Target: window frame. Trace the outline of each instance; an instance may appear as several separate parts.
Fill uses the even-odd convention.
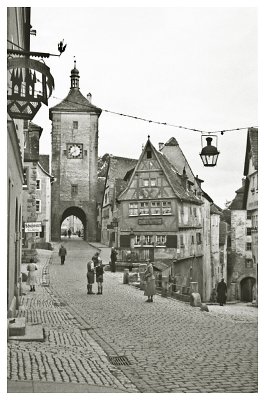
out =
[[[36,213],[41,213],[41,200],[40,199],[36,199],[36,204],[35,202],[36,206],[35,205],[36,208]]]
[[[36,181],[36,190],[41,190],[41,179],[37,178]],[[39,186],[38,184],[39,182]]]

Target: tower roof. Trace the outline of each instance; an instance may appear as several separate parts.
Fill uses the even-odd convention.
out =
[[[74,62],[74,67],[71,71],[71,85],[70,90],[67,96],[59,103],[55,107],[50,108],[49,113],[49,118],[52,119],[52,114],[54,111],[69,112],[82,112],[95,113],[99,115],[101,114],[102,110],[94,105],[86,98],[82,94],[79,89],[79,78],[80,78],[78,69],[76,67],[76,62]]]

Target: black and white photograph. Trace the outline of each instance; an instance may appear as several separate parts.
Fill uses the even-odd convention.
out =
[[[258,141],[258,78],[259,2],[183,2],[160,1],[148,2],[41,2],[1,6],[1,18],[6,24],[3,43],[7,56],[3,77],[7,73],[7,99],[0,112],[7,118],[6,158],[2,166],[6,206],[2,219],[6,222],[1,242],[4,249],[2,263],[7,278],[3,278],[4,310],[7,320],[7,340],[3,342],[6,362],[1,386],[4,394],[33,393],[37,394],[88,393],[97,398],[131,395],[136,398],[148,393],[158,399],[169,394],[187,394],[186,399],[202,394],[259,397],[263,384],[258,378],[260,371],[258,347],[258,300],[263,291],[258,279]]]

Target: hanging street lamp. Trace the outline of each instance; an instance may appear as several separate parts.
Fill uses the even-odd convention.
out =
[[[210,135],[212,136],[206,135],[202,135],[201,139],[202,143],[203,141],[202,137],[207,136],[206,139],[207,144],[204,148],[203,146],[200,156],[205,167],[212,167],[216,166],[217,162],[218,156],[220,153],[217,149],[217,136],[215,135]],[[214,136],[216,139],[216,146],[213,146],[211,143],[213,139]]]

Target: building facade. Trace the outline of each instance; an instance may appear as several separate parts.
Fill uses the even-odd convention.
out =
[[[19,296],[20,270],[22,239],[22,197],[23,173],[24,120],[15,118],[8,113],[7,116],[7,312],[8,316],[15,316],[17,306],[18,308]],[[30,9],[26,7],[7,7],[7,49],[10,50],[20,48],[28,52],[30,45]],[[12,86],[12,74],[10,70],[7,77],[8,93]]]
[[[127,254],[140,262],[148,259],[168,265],[171,269],[171,274],[174,278],[176,286],[189,290],[191,280],[198,283],[199,292],[203,294],[203,231],[201,190],[196,193],[192,190],[194,185],[189,179],[184,168],[181,175],[164,155],[157,151],[148,138],[148,140],[136,166],[131,175],[125,188],[117,198],[117,208],[115,215],[118,222],[118,247],[122,250],[121,254]]]
[[[60,103],[50,109],[50,118],[52,122],[52,174],[55,180],[52,186],[52,203],[51,218],[52,222],[51,231],[52,240],[59,241],[61,234],[61,225],[66,218],[72,215],[76,217],[82,222],[84,233],[84,239],[87,241],[95,241],[97,233],[97,174],[98,152],[98,119],[102,111],[91,103],[91,94],[86,98],[82,95],[79,89],[79,72],[75,65],[71,72],[71,83],[70,90],[66,98]]]
[[[37,233],[34,229],[34,226],[38,219],[38,214],[39,206],[36,198],[37,190],[37,173],[39,157],[39,142],[42,132],[42,128],[31,122],[26,122],[24,132],[24,171],[23,194],[23,208],[22,215],[23,235],[22,258],[22,262],[26,263],[30,261],[31,257],[36,259],[37,254],[36,249],[36,241]],[[33,227],[31,231],[31,226]]]
[[[49,155],[39,155],[39,161],[37,165],[36,192],[36,206],[37,220],[41,222],[41,232],[36,233],[36,247],[50,249],[51,247],[50,243],[51,239],[51,186],[53,182],[53,177],[49,173]]]
[[[106,175],[101,208],[101,242],[111,247],[117,247],[118,245],[117,227],[113,225],[113,217],[114,219],[113,210],[118,188],[124,181],[123,189],[126,182],[123,179],[128,171],[135,167],[138,161],[133,159],[123,157],[119,157],[110,155],[108,161],[108,165]],[[114,222],[115,225],[115,219]]]

